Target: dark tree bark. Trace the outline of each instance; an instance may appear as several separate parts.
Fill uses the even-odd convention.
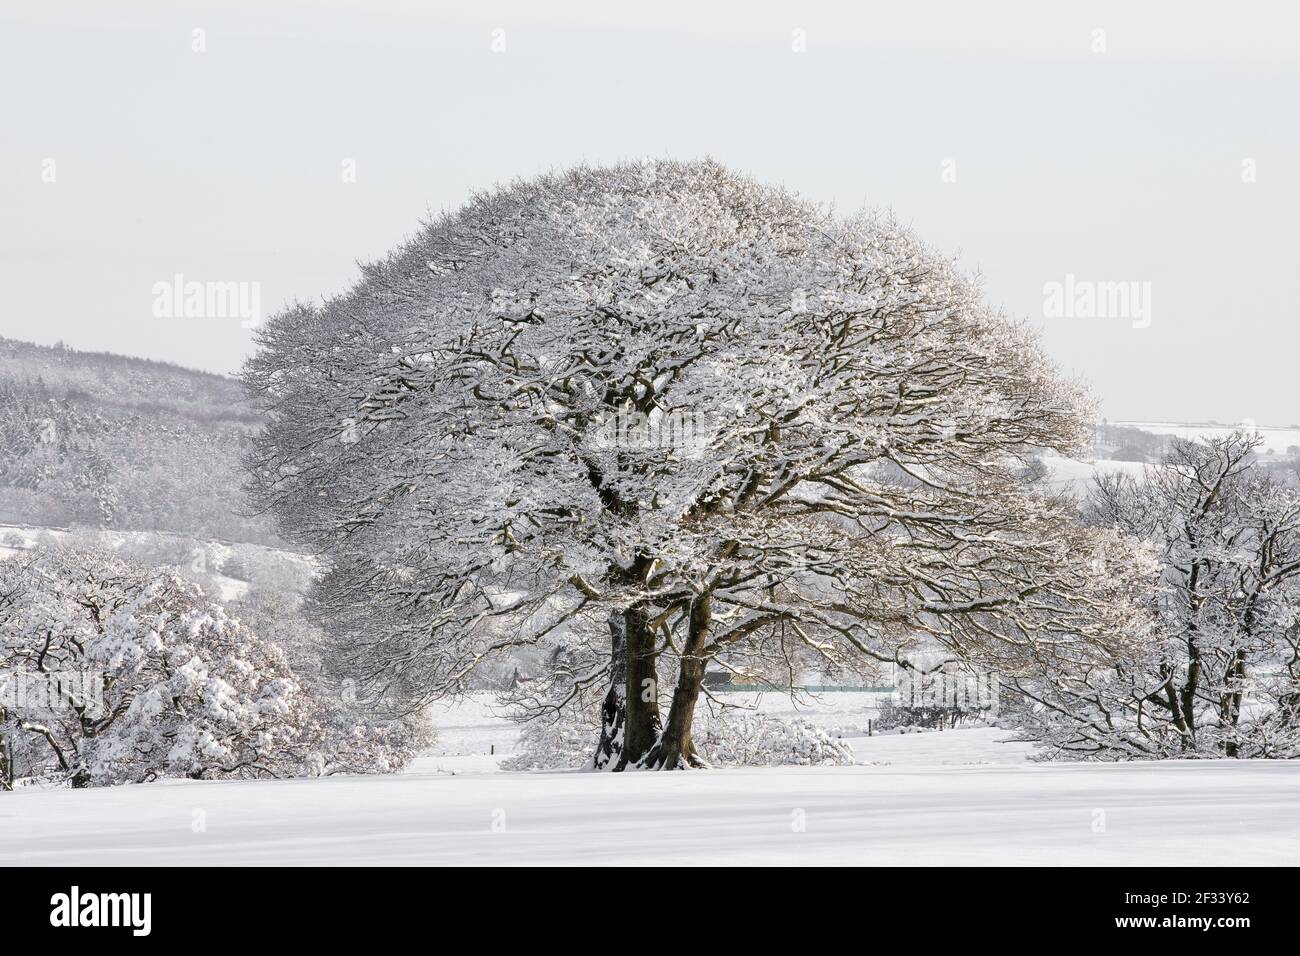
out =
[[[627,690],[626,676],[627,648],[626,623],[623,612],[611,611],[608,619],[611,643],[610,686],[602,706],[600,736],[593,764],[595,769],[604,769],[616,766],[622,756],[627,714],[626,710]]]
[[[14,773],[14,759],[13,752],[8,736],[0,730],[0,791],[9,791],[13,789]],[[0,707],[0,727],[7,721],[7,712]]]
[[[609,620],[611,640],[611,683],[602,707],[602,728],[594,763],[595,768],[620,771],[641,761],[661,734],[661,722],[658,701],[655,642],[644,609],[635,607],[611,612]]]
[[[618,769],[640,762],[649,751],[661,734],[662,728],[658,699],[657,653],[654,635],[650,628],[645,609],[635,608],[627,611],[627,654],[626,677],[627,726],[622,760]]]
[[[688,636],[682,655],[678,679],[670,708],[666,726],[655,745],[644,758],[643,765],[648,769],[671,770],[706,767],[707,763],[696,753],[691,734],[692,722],[701,689],[707,661],[705,650],[711,622],[711,611],[709,597],[703,595],[691,604]]]

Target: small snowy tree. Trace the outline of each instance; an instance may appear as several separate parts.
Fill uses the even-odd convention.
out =
[[[365,269],[356,289],[319,307],[297,306],[265,323],[245,380],[269,421],[251,459],[255,497],[278,516],[283,532],[329,559],[315,601],[373,694],[420,701],[461,687],[484,662],[550,641],[569,646],[540,714],[577,695],[605,694],[597,766],[675,768],[699,764],[690,732],[707,661],[722,657],[778,672],[809,655],[843,671],[858,661],[895,660],[908,643],[937,640],[955,654],[989,656],[1012,668],[1043,646],[1058,649],[1123,638],[1123,584],[1091,577],[1090,556],[1123,545],[1074,526],[1070,505],[1030,486],[1027,465],[1038,449],[1079,450],[1088,436],[1087,401],[1058,376],[1031,332],[984,307],[977,288],[895,222],[869,214],[843,220],[782,190],[762,186],[711,163],[656,162],[553,174],[475,198],[464,210],[429,223],[413,241]]]
[[[855,762],[852,747],[809,720],[799,717],[780,717],[733,708],[695,716],[699,725],[700,749],[712,765],[721,766],[848,766]]]
[[[320,704],[295,679],[285,654],[178,576],[122,561],[109,554],[68,549],[39,549],[30,556],[0,561],[0,683],[3,687],[0,733],[6,786],[23,777],[39,782],[66,782],[78,787],[147,781],[162,777],[216,778],[307,775],[327,771],[333,762],[370,742],[364,737],[350,749],[340,746],[342,728],[322,726]],[[358,766],[349,755],[345,769],[392,769],[383,753],[379,765]]]
[[[169,573],[157,574],[98,553],[45,549],[29,560],[0,562],[7,602],[0,610],[0,668],[11,687],[6,731],[40,743],[44,764],[33,768],[36,775],[70,782],[74,787],[148,780],[164,776],[248,776],[281,774],[301,716],[301,696],[281,654],[241,627],[218,606],[205,601],[198,588]]]
[[[1149,542],[1159,563],[1154,571],[1118,569],[1148,579],[1149,603],[1157,621],[1160,639],[1088,668],[1044,657],[1037,673],[1017,681],[1017,688],[1037,705],[1021,712],[1025,735],[1048,745],[1047,755],[1101,760],[1170,757],[1297,757],[1300,749],[1300,494],[1268,477],[1253,462],[1259,437],[1239,432],[1227,437],[1175,443],[1162,462],[1139,480],[1123,474],[1101,477],[1089,502],[1092,520]]]

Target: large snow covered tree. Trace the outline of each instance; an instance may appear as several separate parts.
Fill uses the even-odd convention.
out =
[[[355,289],[318,307],[299,304],[266,322],[245,379],[269,421],[251,459],[255,495],[290,536],[328,558],[315,607],[351,648],[352,668],[370,692],[418,702],[461,686],[483,661],[546,642],[573,643],[557,698],[607,687],[596,766],[684,767],[699,763],[689,731],[708,660],[759,661],[770,667],[811,656],[845,667],[863,659],[890,660],[921,639],[1013,669],[1042,648],[1088,648],[1122,639],[1123,584],[1088,572],[1096,553],[1125,550],[1123,539],[1074,527],[1069,505],[1024,482],[1026,457],[1037,449],[1078,450],[1087,432],[1087,401],[1057,375],[1030,331],[983,306],[977,287],[892,220],[870,214],[842,219],[783,190],[757,184],[708,162],[631,164],[548,175],[476,197],[462,211],[436,219],[384,260],[366,266]],[[672,664],[671,692],[658,686],[665,656]],[[590,653],[595,627],[606,631],[604,653]]]
[[[1269,477],[1253,461],[1256,435],[1239,432],[1225,438],[1175,443],[1162,462],[1140,478],[1119,474],[1101,477],[1089,503],[1091,519],[1149,542],[1157,562],[1150,583],[1150,603],[1158,622],[1160,640],[1099,666],[1079,669],[1045,659],[1043,669],[1017,680],[1018,687],[1037,704],[1023,716],[1027,735],[1050,746],[1050,755],[1103,760],[1172,757],[1300,757],[1300,494]]]

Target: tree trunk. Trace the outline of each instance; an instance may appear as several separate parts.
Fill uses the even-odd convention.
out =
[[[0,791],[9,791],[13,790],[14,770],[14,763],[13,752],[8,737],[0,730]],[[5,711],[0,708],[0,725],[7,717]]]
[[[622,612],[615,610],[610,612],[608,620],[611,642],[610,687],[602,705],[601,732],[593,763],[595,769],[606,769],[617,764],[622,755],[626,718],[626,667],[627,653],[626,622]]]
[[[644,609],[634,608],[610,612],[611,660],[610,687],[603,704],[601,734],[593,764],[595,768],[620,771],[642,759],[660,735],[661,723],[658,702],[656,659],[654,637],[648,626]]]
[[[1234,735],[1238,732],[1243,696],[1242,688],[1246,678],[1246,655],[1244,650],[1238,649],[1234,656],[1234,661],[1230,670],[1229,691],[1225,696],[1222,712],[1222,722]],[[1225,756],[1229,758],[1239,758],[1239,743],[1235,736],[1227,740],[1225,747]]]
[[[692,722],[702,685],[707,659],[703,652],[707,641],[711,619],[709,600],[706,596],[698,599],[691,606],[688,638],[682,654],[678,681],[674,693],[666,725],[656,744],[645,757],[642,765],[648,769],[671,770],[706,767],[707,763],[696,752],[691,735]]]
[[[623,769],[630,763],[639,763],[649,751],[659,737],[662,729],[659,707],[657,654],[654,635],[649,626],[645,609],[636,608],[627,612],[627,654],[626,675],[627,729],[622,759],[617,769]]]

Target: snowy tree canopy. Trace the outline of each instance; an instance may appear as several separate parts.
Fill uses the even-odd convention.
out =
[[[1087,559],[1126,547],[1120,538],[1071,527],[1068,505],[1024,484],[1024,460],[1036,448],[1077,451],[1086,437],[1088,404],[1080,390],[1062,381],[1029,330],[984,307],[976,286],[891,219],[869,213],[842,219],[786,192],[736,176],[713,162],[659,162],[574,170],[508,186],[433,221],[385,260],[368,265],[354,290],[319,307],[299,305],[266,322],[245,378],[270,423],[252,455],[255,494],[292,538],[325,554],[331,565],[316,598],[331,627],[348,636],[356,670],[369,687],[418,701],[459,686],[481,661],[609,620],[612,646],[595,667],[572,675],[571,691],[611,683],[599,764],[679,766],[692,762],[689,727],[706,661],[724,652],[778,662],[806,652],[841,665],[863,658],[890,659],[919,636],[1014,667],[1038,647],[1120,639],[1109,609],[1123,606],[1122,585],[1094,580]],[[667,652],[681,663],[666,725],[661,727],[655,658]]]

